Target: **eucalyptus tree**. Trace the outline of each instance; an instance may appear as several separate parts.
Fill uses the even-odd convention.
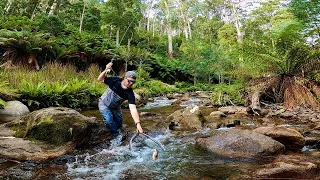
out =
[[[180,49],[184,52],[185,63],[188,68],[189,72],[191,73],[193,77],[194,85],[196,85],[198,81],[199,73],[200,75],[202,70],[200,68],[204,63],[204,56],[203,52],[206,48],[206,44],[202,41],[193,39],[195,40],[189,40],[189,41],[182,44]]]
[[[102,19],[102,24],[104,25],[109,24],[116,28],[116,45],[119,46],[124,37],[125,38],[129,40],[131,39],[132,35],[135,31],[135,27],[137,26],[138,22],[142,16],[140,9],[141,4],[140,0],[126,0],[122,1],[118,0],[110,0],[105,3],[104,8],[103,8],[101,13]]]
[[[171,12],[169,6],[173,5],[172,4],[171,0],[162,0],[160,3],[166,18],[166,28],[168,39],[168,55],[169,57],[173,57],[173,51],[172,38],[173,34],[172,29],[172,16],[170,14]]]

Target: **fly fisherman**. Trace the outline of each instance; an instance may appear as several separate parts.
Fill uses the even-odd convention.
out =
[[[136,74],[134,71],[130,71],[126,72],[125,76],[126,77],[122,78],[115,76],[106,77],[107,73],[110,72],[111,68],[113,64],[111,63],[106,65],[106,69],[98,76],[98,81],[104,83],[109,86],[108,88],[99,99],[98,105],[100,113],[101,113],[104,121],[107,127],[111,132],[114,139],[119,135],[119,129],[122,128],[122,115],[120,107],[123,102],[128,99],[130,112],[137,128],[140,133],[143,133],[143,130],[141,126],[140,121],[139,115],[135,103],[135,98],[134,93],[132,89],[133,84],[136,82]]]

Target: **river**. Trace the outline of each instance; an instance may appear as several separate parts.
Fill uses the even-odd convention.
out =
[[[142,125],[147,134],[148,134],[165,145],[165,151],[154,144],[147,142],[130,150],[128,140],[132,137],[133,133],[129,134],[126,141],[122,144],[118,144],[113,142],[107,142],[91,148],[77,151],[70,155],[65,155],[53,160],[39,163],[28,161],[20,163],[3,159],[0,160],[0,170],[3,178],[8,179],[89,179],[104,179],[108,180],[127,179],[201,179],[205,180],[214,179],[246,179],[248,174],[264,163],[261,159],[231,159],[219,157],[197,147],[192,139],[200,135],[204,135],[211,131],[208,129],[197,133],[179,137],[166,128],[157,128],[156,124],[175,111],[183,107],[166,106],[169,100],[160,99],[158,105],[156,101],[138,110],[141,112],[148,112],[159,115],[164,118],[153,119],[149,118],[142,119]],[[126,108],[123,112],[124,123],[127,129],[134,130],[134,124],[129,112]],[[98,110],[81,111],[82,114],[101,118],[100,114]],[[214,110],[214,108],[201,108],[205,116]],[[158,159],[153,160],[152,155],[155,148],[159,151]],[[230,128],[219,128],[221,132]],[[145,142],[143,138],[139,140]],[[138,146],[140,141],[137,141]]]

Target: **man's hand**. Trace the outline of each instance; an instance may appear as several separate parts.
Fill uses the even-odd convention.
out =
[[[113,63],[111,62],[107,64],[106,67],[106,71],[108,71],[109,72],[112,68]]]
[[[139,133],[143,133],[143,130],[140,123],[137,124],[137,129]]]

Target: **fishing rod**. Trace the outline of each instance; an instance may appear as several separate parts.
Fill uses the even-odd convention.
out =
[[[135,14],[134,17],[127,28],[126,28],[125,32],[122,37],[119,43],[119,45],[120,45],[124,38],[127,32],[131,25],[137,17]],[[113,56],[111,60],[111,63],[113,63],[115,57],[118,49],[118,46],[116,50],[116,51]],[[138,8],[135,8],[134,11],[137,12],[138,10]]]
[[[134,136],[130,139],[130,143],[129,147],[131,151],[133,150],[132,145],[133,140],[138,136],[141,134],[142,135],[149,139],[155,143],[160,147],[161,147],[161,149],[165,151],[165,148],[163,144],[157,140],[148,135],[144,133],[134,132]]]

